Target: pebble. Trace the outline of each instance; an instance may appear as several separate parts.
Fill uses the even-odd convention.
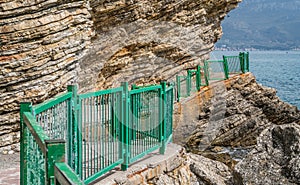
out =
[[[14,154],[14,152],[15,151],[11,150],[7,153],[11,155],[12,154]]]

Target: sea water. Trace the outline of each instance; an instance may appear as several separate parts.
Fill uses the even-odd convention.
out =
[[[262,84],[262,85],[274,88],[277,90],[277,95],[284,101],[296,106],[300,109],[300,51],[249,51],[250,71],[256,76],[257,82]],[[222,55],[231,56],[237,56],[239,53],[239,51],[213,51],[209,59],[214,60],[222,59]]]

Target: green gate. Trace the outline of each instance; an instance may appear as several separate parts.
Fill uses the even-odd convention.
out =
[[[172,122],[173,106],[173,86],[166,87],[166,82],[161,82],[163,84],[130,90],[128,90],[128,83],[124,82],[121,87],[117,88],[83,94],[77,94],[77,90],[76,86],[68,86],[68,92],[36,106],[32,106],[31,103],[21,103],[20,119],[21,123],[21,184],[27,185],[28,184],[89,184],[105,173],[120,165],[124,171],[127,169],[128,165],[139,159],[145,155],[159,148],[162,155],[165,151],[166,145],[172,135],[170,129]],[[166,115],[170,116],[165,119]]]
[[[78,95],[79,106],[78,104],[78,118],[79,136],[78,140],[79,144],[78,158],[80,162],[79,165],[79,169],[78,173],[82,179],[84,179],[85,183],[89,183],[95,180],[103,174],[111,170],[123,162],[122,123],[122,101],[123,87],[111,89]]]

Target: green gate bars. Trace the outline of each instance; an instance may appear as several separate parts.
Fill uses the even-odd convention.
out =
[[[162,82],[161,84],[147,87],[138,87],[128,91],[128,83],[124,82],[121,87],[94,92],[83,94],[77,94],[77,86],[68,86],[68,92],[56,97],[41,104],[33,106],[29,103],[21,103],[20,119],[21,123],[21,184],[89,184],[105,173],[120,165],[124,171],[127,169],[128,165],[158,148],[163,155],[166,149],[166,144],[171,141],[172,133],[173,97],[173,86],[167,87],[166,82]]]

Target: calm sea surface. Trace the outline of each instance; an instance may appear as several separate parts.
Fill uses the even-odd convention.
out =
[[[300,108],[300,51],[249,51],[250,61],[250,70],[256,77],[258,82],[265,86],[272,87],[277,89],[277,94],[282,100],[287,102]],[[211,53],[211,60],[222,59],[222,55],[238,55],[239,51],[215,51]]]

